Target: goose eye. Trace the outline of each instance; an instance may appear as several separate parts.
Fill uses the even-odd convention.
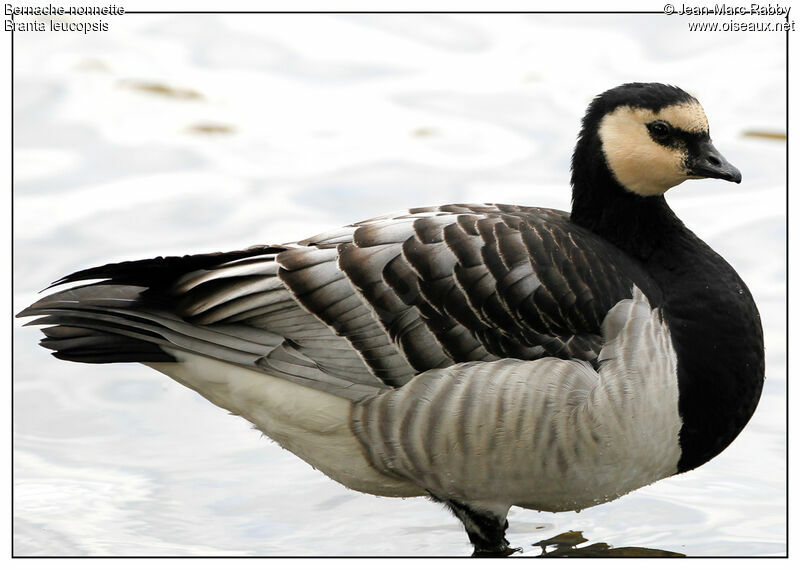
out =
[[[647,125],[649,131],[652,137],[657,140],[664,140],[670,136],[670,127],[666,122],[662,121],[655,121]]]

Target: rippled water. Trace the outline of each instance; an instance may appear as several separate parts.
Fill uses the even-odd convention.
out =
[[[668,194],[672,205],[686,223],[734,265],[752,289],[764,320],[768,378],[759,408],[744,433],[722,455],[700,469],[647,487],[612,503],[573,513],[551,514],[512,508],[508,539],[531,555],[541,551],[530,544],[568,530],[580,530],[592,542],[665,549],[692,555],[756,555],[785,553],[785,229],[785,148],[783,140],[743,135],[746,131],[783,132],[785,119],[783,35],[689,33],[681,17],[589,15],[249,15],[159,16],[129,15],[113,20],[110,33],[15,35],[15,310],[25,307],[47,283],[73,270],[110,261],[283,242],[384,212],[454,201],[491,201],[569,208],[568,161],[581,115],[592,95],[628,80],[656,80],[680,85],[699,96],[709,116],[716,145],[745,175],[740,187],[717,181],[689,182]],[[385,499],[354,493],[331,481],[198,395],[140,365],[93,366],[59,362],[37,347],[38,331],[15,330],[14,548],[17,555],[462,555],[471,551],[457,520],[425,499]]]

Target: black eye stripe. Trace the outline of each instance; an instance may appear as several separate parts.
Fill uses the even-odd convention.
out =
[[[662,146],[673,149],[688,149],[690,152],[694,148],[701,142],[708,139],[708,133],[689,131],[675,127],[666,121],[659,119],[646,124],[646,126],[652,140],[656,143]]]
[[[651,133],[655,125],[662,125],[666,126],[670,135],[677,138],[684,139],[688,141],[696,139],[697,140],[704,140],[709,138],[709,132],[705,131],[691,131],[676,127],[664,120],[659,119],[645,124]]]
[[[687,147],[691,148],[701,142],[709,139],[709,132],[704,132],[688,131],[674,126],[666,121],[659,119],[646,124],[649,133],[652,139],[660,145],[672,148]]]
[[[676,135],[688,141],[703,141],[709,139],[709,132],[704,132],[688,131],[681,129],[675,129]]]

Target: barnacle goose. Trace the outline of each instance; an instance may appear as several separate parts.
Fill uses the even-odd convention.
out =
[[[651,482],[698,467],[722,451],[744,427],[758,403],[764,376],[764,346],[759,314],[748,289],[734,270],[677,218],[664,199],[666,190],[690,178],[718,178],[739,183],[742,175],[712,146],[706,115],[696,99],[677,87],[630,82],[600,94],[589,105],[572,159],[572,212],[498,204],[432,206],[372,219],[291,244],[252,247],[238,251],[115,263],[73,273],[53,285],[93,280],[46,296],[19,314],[40,317],[27,324],[46,325],[41,343],[61,359],[88,363],[141,362],[191,388],[215,404],[245,418],[285,448],[348,488],[383,496],[428,496],[444,504],[461,520],[477,555],[506,555],[513,551],[504,537],[510,505],[556,512],[580,509],[611,500]]]

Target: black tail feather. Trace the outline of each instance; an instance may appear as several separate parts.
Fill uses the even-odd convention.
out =
[[[52,283],[50,287],[72,282],[94,279],[104,279],[111,283],[143,286],[153,289],[159,289],[170,285],[181,276],[187,273],[248,257],[282,252],[285,247],[257,245],[241,250],[223,253],[219,252],[215,253],[163,257],[107,264],[102,266],[81,270],[68,275]]]
[[[64,325],[58,325],[42,329],[46,337],[40,341],[41,346],[54,351],[53,356],[62,360],[87,363],[142,362],[175,362],[174,358],[163,350],[159,345],[145,340],[114,334],[109,332]]]
[[[173,362],[177,360],[162,347],[176,345],[182,349],[211,355],[240,364],[253,364],[257,358],[268,352],[270,346],[257,346],[254,354],[248,353],[258,341],[242,341],[246,347],[237,346],[238,338],[230,337],[221,329],[201,331],[197,328],[198,338],[186,330],[192,326],[173,312],[175,301],[172,288],[186,274],[254,257],[273,255],[282,251],[284,247],[260,245],[237,251],[146,259],[109,264],[75,272],[54,282],[53,286],[88,280],[101,280],[101,283],[81,284],[46,296],[20,312],[17,317],[40,316],[26,325],[52,325],[43,329],[45,337],[39,344],[53,351],[53,356],[63,360],[88,363],[139,362]]]

